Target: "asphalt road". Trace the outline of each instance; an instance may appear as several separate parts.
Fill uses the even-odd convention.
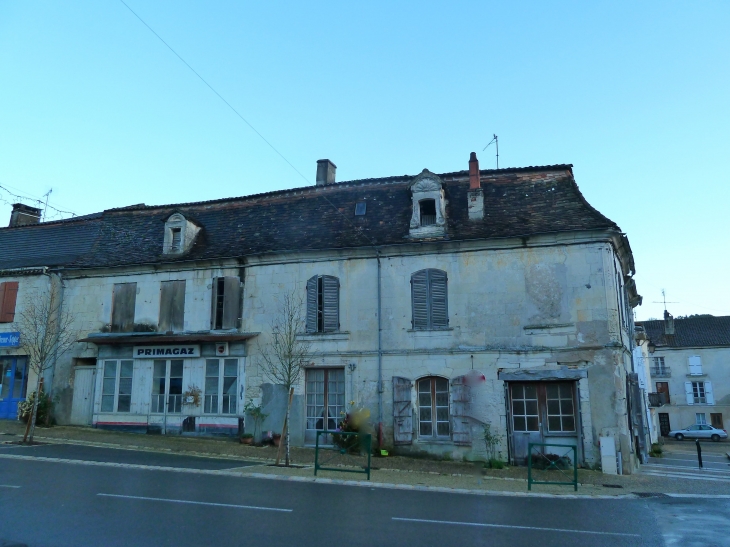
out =
[[[528,545],[553,546],[655,546],[668,545],[693,546],[692,522],[676,516],[701,515],[711,527],[696,545],[727,545],[729,501],[686,499],[577,499],[541,497],[480,496],[270,480],[212,474],[211,469],[242,467],[246,462],[63,445],[40,446],[0,448],[0,540],[20,542],[39,547],[74,546],[164,546],[249,545],[298,546],[346,545],[451,546],[486,545],[493,547]],[[177,470],[142,468],[138,465],[156,465]],[[49,458],[73,459],[76,463],[56,462]]]

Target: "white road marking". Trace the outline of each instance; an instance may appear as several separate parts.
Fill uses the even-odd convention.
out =
[[[672,469],[678,472],[687,472],[706,473],[720,475],[730,475],[730,470],[725,470],[707,467],[703,467],[701,470],[696,467],[667,465],[659,464],[644,464],[641,468],[642,472],[644,469],[651,470],[655,470],[660,471],[666,469]]]
[[[15,485],[8,485],[0,484],[0,488],[11,488],[16,489],[21,488],[21,486]]]
[[[570,529],[539,527],[512,525],[508,525],[481,523],[438,520],[408,518],[392,517],[392,520],[398,521],[456,525],[478,527],[495,528],[516,529],[542,531],[548,531],[568,533],[590,534],[615,536],[636,537],[642,537],[638,534],[613,532],[593,531]]]
[[[668,472],[662,472],[644,471],[640,474],[647,475],[668,478],[676,478],[690,480],[701,480],[717,482],[730,482],[730,479],[726,479],[714,477],[687,474]]]
[[[253,506],[220,503],[183,500],[138,496],[98,493],[98,496],[127,499],[164,502],[184,504],[199,505],[245,509],[269,511],[282,512],[293,512],[293,509],[273,508],[269,507]]]

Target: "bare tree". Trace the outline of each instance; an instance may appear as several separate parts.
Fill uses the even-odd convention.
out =
[[[26,353],[29,367],[36,375],[36,383],[35,394],[30,420],[30,426],[26,431],[23,441],[32,443],[40,396],[41,380],[44,372],[52,367],[57,357],[68,351],[76,341],[76,336],[72,328],[73,318],[67,309],[63,309],[58,286],[52,285],[47,298],[28,296],[24,301],[18,322],[20,333],[20,348]]]
[[[277,313],[270,323],[271,329],[271,334],[269,342],[259,347],[261,363],[265,376],[275,384],[283,386],[287,394],[286,423],[286,436],[284,440],[286,447],[285,465],[290,465],[290,414],[292,400],[289,396],[290,390],[301,382],[304,369],[311,355],[311,347],[309,342],[300,339],[296,336],[304,331],[305,324],[302,318],[303,310],[303,303],[301,298],[292,291],[286,293],[280,298]]]

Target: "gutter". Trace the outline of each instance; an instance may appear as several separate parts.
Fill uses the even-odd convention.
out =
[[[375,248],[376,252],[377,266],[377,306],[378,328],[378,423],[378,441],[379,449],[382,449],[383,443],[383,390],[382,367],[382,330],[381,307],[381,260],[379,248]]]

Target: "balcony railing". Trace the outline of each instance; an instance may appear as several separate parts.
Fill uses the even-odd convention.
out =
[[[650,373],[652,377],[659,378],[667,378],[671,377],[671,372],[669,367],[650,367]]]
[[[151,409],[152,413],[166,413],[170,414],[177,413],[181,413],[182,405],[182,394],[172,394],[168,395],[162,394],[152,394]],[[167,410],[165,410],[165,401],[167,397]]]
[[[659,392],[655,393],[648,393],[649,401],[649,407],[660,407],[667,403],[667,394],[663,392]]]

